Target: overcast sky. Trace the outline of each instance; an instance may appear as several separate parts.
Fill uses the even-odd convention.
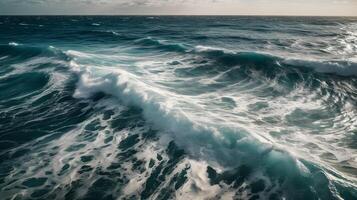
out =
[[[328,15],[357,16],[357,0],[0,0],[0,15],[26,15],[30,14],[37,15],[46,15],[50,14],[61,15],[73,14],[78,15],[87,14],[98,15],[129,15],[133,14],[146,15],[178,15],[182,14],[187,15]]]

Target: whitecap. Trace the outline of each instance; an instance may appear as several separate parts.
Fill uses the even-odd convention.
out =
[[[224,53],[230,54],[234,54],[238,53],[236,52],[235,51],[223,48],[208,46],[197,45],[196,47],[195,45],[195,50],[198,52],[202,52],[217,51],[222,51]]]
[[[9,43],[8,44],[8,45],[13,46],[19,46],[20,44],[15,42],[11,42]]]
[[[284,59],[283,63],[295,66],[302,67],[308,67],[318,72],[323,73],[330,73],[339,75],[344,76],[356,76],[357,74],[357,63],[348,60],[342,61],[338,60],[334,61],[330,61],[312,60],[292,59]]]

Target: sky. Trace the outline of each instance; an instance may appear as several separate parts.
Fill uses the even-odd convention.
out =
[[[0,15],[306,15],[310,16],[314,15],[323,16],[357,16],[357,0],[0,0]]]

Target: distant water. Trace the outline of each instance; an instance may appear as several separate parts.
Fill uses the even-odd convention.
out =
[[[357,199],[357,18],[227,17],[69,17],[0,17],[0,199],[240,199],[302,199]]]

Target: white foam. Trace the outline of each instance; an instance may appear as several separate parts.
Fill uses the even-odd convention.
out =
[[[202,154],[202,150],[197,144],[204,142],[213,143],[209,145],[218,145],[213,148],[219,149],[221,148],[226,149],[225,145],[230,142],[227,137],[232,137],[238,139],[242,137],[248,137],[244,131],[239,131],[238,127],[234,128],[231,133],[222,134],[217,128],[210,124],[215,122],[207,121],[207,117],[199,117],[193,113],[189,113],[180,108],[179,105],[191,106],[195,107],[197,105],[188,103],[190,100],[183,96],[178,95],[147,84],[139,80],[137,76],[119,69],[111,69],[108,73],[108,69],[102,66],[101,69],[95,68],[87,68],[83,67],[80,71],[81,77],[74,95],[77,98],[86,98],[99,91],[115,96],[128,104],[141,107],[144,111],[144,115],[148,121],[154,122],[157,126],[174,134],[175,140],[193,154]],[[78,71],[78,65],[73,65],[75,71]],[[210,152],[215,154],[220,153],[210,150],[206,153]],[[253,140],[245,140],[249,143]],[[227,157],[229,152],[234,153],[233,151],[228,151]],[[191,138],[191,140],[186,139]]]
[[[0,61],[2,60],[6,60],[4,59],[8,58],[8,56],[2,56],[1,58],[0,56]]]
[[[178,78],[172,73],[174,68],[165,68],[164,62],[155,57],[155,61],[149,61],[139,62],[136,69],[130,69],[133,71],[122,70],[126,67],[117,66],[116,68],[100,65],[87,66],[72,62],[72,69],[81,75],[75,94],[75,98],[86,98],[97,92],[104,92],[113,96],[130,105],[138,106],[143,109],[144,115],[147,121],[154,123],[156,127],[170,134],[177,144],[186,150],[193,158],[205,160],[211,162],[217,162],[225,166],[234,166],[243,161],[255,162],[244,156],[257,157],[270,149],[289,152],[286,156],[291,156],[312,161],[328,168],[328,164],[319,158],[319,153],[312,153],[311,149],[303,147],[310,142],[316,144],[337,155],[339,150],[334,143],[327,145],[321,139],[327,140],[327,136],[320,135],[315,137],[309,129],[292,125],[286,126],[291,122],[287,121],[287,117],[299,109],[308,112],[315,109],[325,110],[326,104],[320,97],[318,91],[311,92],[302,84],[297,86],[292,91],[288,91],[276,81],[266,78],[257,71],[251,73],[251,79],[247,79],[226,87],[217,93],[211,92],[193,96],[177,93],[171,88],[162,85]],[[229,110],[217,107],[217,99],[222,96],[229,96],[236,104],[235,109]],[[279,96],[270,101],[267,96],[260,97],[253,94],[272,90],[288,94],[284,96]],[[256,111],[251,111],[251,106],[260,102],[266,102],[268,106]],[[294,162],[301,174],[309,174],[308,169],[300,162]],[[162,75],[151,74],[150,70],[159,70],[163,68],[167,69]],[[272,136],[269,132],[287,132],[278,137]],[[317,122],[313,125],[323,127],[323,123]],[[183,77],[180,81],[195,81]],[[233,156],[237,160],[231,160]]]
[[[325,73],[331,73],[340,75],[345,76],[357,75],[357,63],[351,61],[345,60],[347,61],[325,61],[309,60],[289,59],[282,61],[287,64],[300,66],[305,67],[309,67],[313,69],[318,72]]]
[[[197,46],[195,46],[195,50],[199,52],[215,51],[221,51],[228,54],[236,54],[236,52],[235,51],[223,48],[209,46],[205,46],[199,45]]]
[[[221,189],[218,185],[211,185],[209,179],[208,180],[206,169],[207,169],[207,165],[206,163],[193,160],[189,160],[191,168],[191,170],[189,176],[190,178],[188,182],[178,191],[176,193],[180,198],[181,199],[212,199],[216,198],[218,193],[220,193]],[[192,184],[193,185],[198,188],[196,189],[198,190],[193,190]]]
[[[15,42],[14,42],[7,43],[11,46],[19,46],[20,44]]]

